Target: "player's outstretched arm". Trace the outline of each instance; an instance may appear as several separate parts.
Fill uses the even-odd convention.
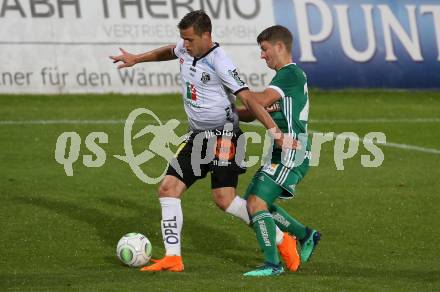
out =
[[[177,58],[174,53],[175,45],[170,45],[161,47],[151,51],[145,53],[139,54],[132,54],[128,52],[121,48],[120,49],[121,54],[117,56],[110,56],[114,63],[122,62],[123,63],[118,65],[118,69],[134,66],[135,64],[145,62],[149,62],[162,61],[173,60]]]

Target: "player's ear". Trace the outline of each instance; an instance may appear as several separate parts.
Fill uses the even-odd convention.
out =
[[[279,53],[286,49],[284,43],[282,41],[278,41],[275,43],[275,47],[278,53]]]
[[[211,37],[211,33],[207,31],[208,32],[203,32],[201,36],[203,39],[210,39]]]

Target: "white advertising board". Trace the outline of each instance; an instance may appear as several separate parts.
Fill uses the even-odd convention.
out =
[[[119,54],[119,47],[133,53],[140,53],[162,46],[176,43],[179,38],[177,24],[182,17],[191,10],[204,9],[211,16],[213,24],[213,39],[224,48],[240,69],[243,79],[247,81],[251,87],[258,88],[267,85],[273,75],[259,58],[259,49],[256,43],[256,37],[260,31],[274,23],[271,1],[257,0],[205,0],[193,1],[125,0],[0,0],[0,93],[106,93],[111,92],[134,93],[150,93],[179,92],[178,61],[139,64],[133,68],[118,70],[108,56]]]

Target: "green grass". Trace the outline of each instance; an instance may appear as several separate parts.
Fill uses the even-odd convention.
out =
[[[157,186],[144,184],[135,177],[128,165],[114,158],[114,154],[123,154],[123,124],[5,124],[4,121],[67,120],[124,120],[133,109],[143,107],[151,109],[164,121],[174,118],[185,121],[185,114],[178,95],[148,96],[115,95],[97,96],[0,96],[0,244],[0,289],[39,290],[135,290],[152,291],[229,290],[270,291],[319,290],[440,290],[439,233],[440,155],[381,146],[385,156],[384,164],[377,168],[361,167],[360,156],[367,153],[361,142],[358,155],[344,162],[345,171],[337,171],[333,159],[333,142],[323,145],[319,166],[313,168],[298,187],[296,198],[280,204],[304,223],[322,230],[323,238],[310,262],[303,265],[298,273],[286,273],[279,277],[267,279],[247,279],[241,275],[260,263],[262,257],[252,231],[238,220],[220,211],[211,200],[209,178],[198,182],[183,196],[184,228],[182,237],[186,272],[146,274],[123,266],[115,257],[116,243],[123,234],[135,231],[146,234],[153,244],[153,257],[161,257],[164,251],[160,231],[160,208],[156,195]],[[322,132],[356,132],[360,137],[371,131],[385,132],[388,142],[440,149],[440,92],[346,91],[313,91],[310,129]],[[54,158],[55,145],[59,134],[75,130],[83,141],[79,160],[73,165],[74,177],[68,177]],[[110,143],[101,145],[107,154],[106,164],[100,168],[87,168],[82,163],[82,155],[91,153],[83,144],[89,132],[106,131]],[[143,167],[147,173],[158,173],[166,166],[163,160],[156,159]],[[253,167],[240,179],[239,192],[243,193],[257,167]],[[381,121],[332,123],[328,120],[356,120],[360,119],[387,119]],[[250,154],[259,155],[262,146],[257,144],[248,147]],[[244,125],[243,130],[263,132],[261,127]],[[136,143],[137,154],[147,147],[148,143]],[[183,123],[178,132],[183,135],[187,125]]]

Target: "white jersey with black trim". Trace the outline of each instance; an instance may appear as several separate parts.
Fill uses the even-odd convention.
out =
[[[237,68],[217,42],[204,56],[197,58],[190,56],[184,47],[184,41],[180,40],[177,44],[174,50],[174,54],[179,58],[180,65],[182,96],[190,127],[194,131],[202,131],[222,128],[227,123],[232,123],[234,128],[238,127],[238,117],[235,110],[235,96],[240,91],[248,88],[246,84],[240,79]]]

